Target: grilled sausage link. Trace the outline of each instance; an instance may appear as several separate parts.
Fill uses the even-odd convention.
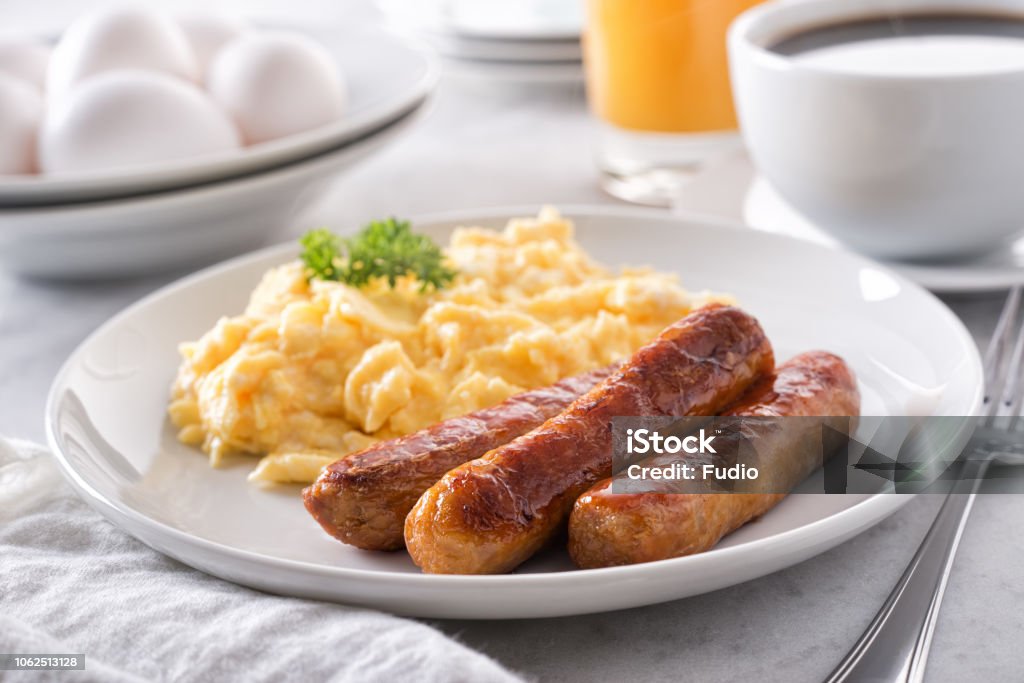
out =
[[[595,482],[611,474],[611,421],[614,416],[647,415],[710,415],[718,413],[741,396],[756,380],[772,372],[774,363],[771,346],[756,319],[733,307],[708,305],[667,328],[653,342],[637,351],[617,372],[539,428],[452,471],[423,494],[405,521],[405,542],[414,562],[426,572],[462,574],[498,573],[511,570],[531,556],[564,526],[575,499]]]
[[[436,482],[448,471],[539,426],[610,375],[615,365],[558,382],[551,386],[518,394],[495,406],[441,422],[409,435],[375,444],[362,451],[348,455],[325,468],[316,481],[303,491],[305,506],[326,532],[341,541],[366,550],[395,550],[404,546],[403,527],[406,516],[422,493]]]
[[[822,464],[822,457],[831,454],[827,445],[823,453],[820,424],[827,423],[841,431],[853,425],[860,411],[860,397],[853,373],[841,358],[825,352],[809,352],[796,357],[779,367],[776,377],[760,384],[725,415],[771,417],[796,416],[823,416],[821,421],[764,421],[743,426],[745,436],[757,447],[759,476],[743,489],[751,493],[613,493],[610,479],[600,482],[581,496],[575,503],[569,522],[569,553],[581,569],[641,563],[702,552],[714,546],[722,537],[768,511],[782,500],[786,494]],[[828,420],[826,416],[852,416],[850,421]]]

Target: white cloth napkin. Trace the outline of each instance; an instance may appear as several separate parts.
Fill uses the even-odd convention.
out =
[[[109,524],[72,493],[44,447],[0,438],[0,653],[85,653],[87,672],[71,680],[128,681],[405,681],[520,681],[493,661],[421,623],[363,609],[270,595],[231,584],[194,570],[156,552]],[[38,672],[0,672],[2,681],[37,681],[61,678],[61,674],[42,675]]]

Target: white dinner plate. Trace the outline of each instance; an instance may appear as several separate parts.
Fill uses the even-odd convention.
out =
[[[470,81],[484,84],[490,87],[502,88],[508,86],[532,86],[573,87],[582,86],[584,79],[584,71],[582,62],[508,62],[446,58],[444,64],[447,74]]]
[[[566,41],[486,40],[447,33],[425,31],[420,33],[423,39],[442,55],[455,58],[529,63],[551,61],[573,61],[580,62],[582,58],[582,46],[579,40]]]
[[[405,554],[358,551],[329,538],[303,510],[298,487],[258,488],[245,481],[255,459],[245,458],[230,468],[211,470],[204,455],[178,442],[165,414],[169,390],[178,362],[177,343],[197,338],[224,315],[239,313],[264,270],[297,256],[296,244],[287,244],[224,263],[177,282],[136,303],[99,328],[71,356],[54,381],[47,408],[47,434],[61,467],[79,494],[116,525],[160,551],[216,576],[271,592],[372,606],[397,613],[434,617],[485,618],[549,617],[619,609],[671,600],[737,584],[789,566],[845,541],[888,515],[908,500],[908,495],[793,495],[757,522],[741,528],[708,553],[616,569],[574,570],[563,547],[554,547],[507,576],[436,576],[420,574]],[[678,273],[687,287],[733,293],[764,325],[780,359],[814,347],[841,353],[858,373],[865,415],[902,414],[923,402],[937,415],[973,415],[980,405],[982,378],[977,348],[959,320],[930,293],[866,259],[797,240],[637,209],[569,208],[564,212],[576,220],[578,241],[598,259],[612,265],[643,264]],[[415,227],[443,241],[455,224],[502,226],[508,216],[532,214],[535,208],[468,213],[414,221]]]
[[[416,42],[376,28],[301,29],[324,46],[337,61],[346,81],[349,99],[345,114],[339,121],[307,131],[227,153],[157,165],[143,170],[60,176],[0,176],[0,209],[117,198],[190,186],[254,173],[339,147],[400,118],[420,106],[436,85],[440,67],[431,51]],[[368,58],[374,61],[373,69],[365,68]]]
[[[1000,290],[1024,284],[1024,237],[989,254],[967,260],[926,263],[886,262],[889,267],[930,290],[941,293],[967,293]],[[756,229],[792,236],[833,247],[839,246],[839,242],[812,223],[786,202],[764,178],[756,178],[752,184],[744,205],[744,221]]]
[[[519,0],[512,2],[505,0],[378,0],[378,5],[396,24],[410,28],[452,34],[484,40],[503,41],[525,40],[542,41],[560,41],[579,40],[583,29],[584,11],[582,0]]]

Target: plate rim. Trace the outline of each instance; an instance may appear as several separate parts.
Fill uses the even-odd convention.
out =
[[[239,255],[182,277],[150,293],[114,314],[79,343],[60,367],[48,392],[45,410],[46,439],[66,481],[109,521],[125,519],[145,527],[148,532],[169,536],[176,541],[255,566],[266,566],[334,579],[413,589],[446,588],[465,585],[493,588],[572,585],[601,583],[618,578],[643,581],[661,574],[671,565],[679,574],[714,557],[725,559],[814,534],[824,527],[844,527],[851,517],[862,517],[871,512],[879,521],[911,499],[913,494],[875,494],[833,514],[772,535],[704,553],[633,565],[554,572],[518,573],[495,575],[437,575],[330,566],[262,554],[196,536],[151,518],[123,503],[100,494],[72,467],[62,449],[56,423],[56,400],[60,389],[82,352],[94,339],[150,303],[197,282],[295,248],[291,241]],[[658,209],[604,205],[568,204],[558,207],[566,218],[587,215],[654,218],[665,222],[686,223],[749,234],[749,226],[724,218],[682,213],[670,214]],[[948,306],[929,291],[882,264],[855,253],[840,250],[840,256],[880,270],[934,301],[969,350],[974,373],[981,378],[981,356],[968,330]],[[451,210],[413,215],[412,220],[421,224],[506,218],[537,213],[538,204]],[[811,250],[838,251],[785,235],[762,233],[769,239],[793,242]],[[983,390],[979,384],[970,399],[972,415],[980,408]],[[139,537],[115,522],[124,532]]]

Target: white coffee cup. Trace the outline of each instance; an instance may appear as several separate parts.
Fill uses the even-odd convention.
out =
[[[784,39],[823,26],[903,14],[930,15],[952,14],[1024,17],[1024,4],[1019,0],[793,0],[757,6],[737,19],[729,31],[729,49],[732,84],[742,132],[756,168],[791,205],[822,229],[854,249],[883,258],[923,259],[964,257],[995,249],[1024,230],[1024,68],[918,73],[849,72],[815,64],[768,49]]]

